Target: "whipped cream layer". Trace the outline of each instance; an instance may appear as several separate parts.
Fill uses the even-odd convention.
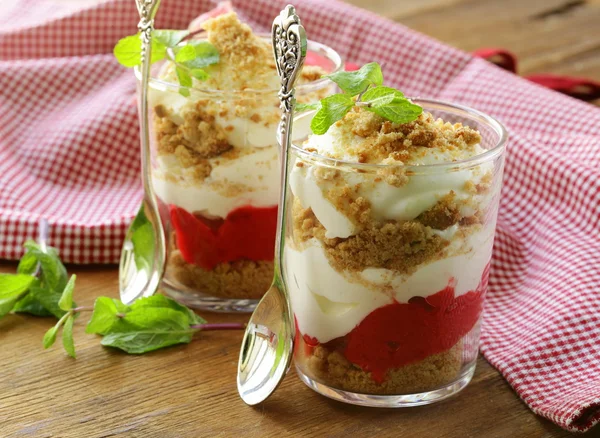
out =
[[[427,264],[420,265],[413,274],[402,274],[386,269],[368,268],[358,273],[340,272],[331,266],[319,241],[312,239],[304,244],[300,250],[286,244],[284,255],[283,269],[292,306],[300,331],[324,343],[347,334],[375,309],[394,302],[407,303],[409,299],[416,296],[427,297],[441,291],[452,281],[455,286],[455,297],[476,289],[486,266],[490,260],[494,236],[495,223],[491,222],[465,238],[453,239],[447,256]],[[451,236],[457,231],[455,227],[441,232],[443,237]]]
[[[164,203],[176,205],[190,212],[203,214],[208,217],[216,217],[225,218],[230,211],[243,206],[268,207],[278,204],[279,193],[279,179],[278,148],[274,146],[245,151],[241,156],[231,159],[216,157],[208,160],[212,167],[211,174],[202,183],[198,183],[186,168],[181,167],[174,156],[157,156],[152,173],[152,182],[156,194]]]
[[[432,174],[415,174],[410,176],[406,184],[399,186],[389,184],[386,179],[375,173],[360,173],[347,170],[339,170],[344,184],[350,187],[357,187],[357,195],[369,201],[374,220],[411,220],[433,207],[439,200],[452,192],[458,205],[464,200],[460,213],[465,217],[473,214],[475,205],[483,209],[489,202],[490,196],[475,195],[467,189],[467,181],[477,185],[487,173],[493,170],[493,164],[488,162],[477,166]],[[315,177],[316,166],[294,166],[290,176],[290,185],[292,192],[300,201],[304,208],[311,208],[316,216],[326,229],[326,238],[347,238],[357,232],[357,225],[331,202],[327,197],[327,192],[340,184],[339,180],[326,180]],[[365,140],[358,136],[350,135],[334,124],[325,135],[311,135],[303,147],[320,155],[331,156],[350,162],[358,162],[358,157],[348,154],[357,144]],[[411,157],[410,165],[426,165],[446,163],[475,156],[486,151],[477,144],[470,151],[442,151],[432,148],[422,148]]]
[[[228,143],[237,148],[269,147],[277,143],[276,135],[279,117],[279,109],[275,105],[277,99],[266,99],[263,104],[262,99],[254,102],[253,114],[261,114],[261,120],[257,122],[248,117],[222,116],[218,114],[235,114],[236,108],[239,104],[232,100],[224,100],[206,101],[206,96],[200,96],[192,91],[191,97],[185,97],[174,91],[167,90],[149,89],[149,101],[152,106],[163,105],[171,115],[170,118],[175,124],[179,125],[183,123],[183,116],[187,110],[194,107],[200,99],[205,102],[205,111],[215,113],[214,124],[220,127],[226,136]],[[170,80],[170,75],[165,75],[165,80]]]

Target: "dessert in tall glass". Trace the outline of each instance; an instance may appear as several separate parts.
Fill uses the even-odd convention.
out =
[[[273,58],[270,39],[257,35],[231,11],[210,19],[201,24],[204,31],[174,48],[176,54],[156,67],[150,83],[149,100],[151,114],[152,184],[160,205],[168,240],[167,266],[163,284],[166,292],[182,302],[195,307],[216,310],[250,311],[269,286],[273,276],[273,260],[279,184],[277,129],[280,116],[277,94],[279,82]],[[332,83],[321,75],[341,69],[341,60],[335,51],[321,44],[309,42],[308,50],[319,65],[308,65],[302,71],[297,94],[299,102],[315,101],[331,92]]]
[[[356,104],[321,136],[310,132],[305,128],[314,111],[297,115],[290,161],[283,273],[296,324],[295,365],[302,380],[315,390],[330,397],[355,404],[392,407],[425,404],[444,398],[463,388],[473,375],[477,355],[480,321],[487,286],[501,181],[505,131],[497,121],[472,109],[430,100],[414,100],[424,110],[409,123],[397,123],[385,118],[387,111],[372,110],[384,100]],[[373,99],[392,91],[380,89],[378,93],[370,92]]]

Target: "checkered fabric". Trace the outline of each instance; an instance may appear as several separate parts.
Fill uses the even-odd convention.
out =
[[[600,421],[600,110],[528,82],[478,59],[375,15],[335,1],[296,0],[296,6],[311,39],[325,42],[340,52],[344,58],[359,64],[375,60],[382,64],[388,83],[413,96],[434,97],[475,107],[500,119],[508,127],[511,137],[506,159],[505,178],[481,342],[482,353],[502,374],[532,410],[570,431],[585,431]],[[113,59],[110,51],[120,36],[135,33],[138,19],[133,0],[9,0],[0,11],[0,258],[18,259],[24,239],[33,238],[39,217],[47,217],[51,225],[51,245],[58,247],[65,261],[79,263],[116,263],[125,231],[141,200],[134,77]],[[183,28],[198,14],[216,6],[216,1],[166,0],[158,13],[157,28]],[[274,16],[286,5],[282,0],[233,1],[238,14],[257,30],[268,30]]]

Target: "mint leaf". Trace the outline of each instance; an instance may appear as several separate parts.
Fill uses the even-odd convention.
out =
[[[35,316],[46,317],[55,315],[50,312],[34,297],[30,294],[26,294],[21,300],[16,303],[12,311],[15,313],[27,313]]]
[[[122,318],[117,315],[127,313],[131,308],[118,300],[105,297],[98,297],[95,302],[92,316],[86,327],[86,333],[91,334],[97,334],[104,335],[110,332],[115,325],[122,323]]]
[[[138,34],[125,37],[118,41],[113,50],[113,53],[118,62],[125,67],[134,67],[141,64],[142,43],[138,32]],[[165,58],[166,54],[166,46],[157,40],[152,42],[151,47],[151,63],[154,63]]]
[[[183,313],[187,318],[187,325],[198,324],[203,324],[207,321],[198,315],[189,308],[180,304],[176,301],[163,295],[159,294],[137,300],[131,305],[131,310],[140,310],[149,308],[164,309],[171,309]]]
[[[152,36],[153,34],[153,39],[163,45],[163,46],[172,48],[176,46],[186,37],[189,35],[189,31],[183,30],[154,30]]]
[[[40,278],[43,283],[53,291],[58,291],[60,294],[64,289],[67,283],[67,272],[58,255],[57,251],[53,248],[48,247],[45,253],[38,244],[32,241],[28,241],[24,245],[28,253],[30,253],[41,263],[42,273]]]
[[[63,346],[68,355],[72,357],[72,358],[76,358],[76,355],[74,343],[73,332],[74,316],[70,315],[66,320],[63,330]]]
[[[219,53],[216,47],[207,41],[191,41],[186,45],[193,47],[195,51],[195,58],[182,63],[190,69],[200,69],[219,62]]]
[[[35,278],[29,275],[19,274],[0,274],[0,297],[5,297],[18,295],[28,290]]]
[[[187,330],[179,332],[156,330],[149,330],[147,331],[140,331],[128,333],[112,333],[104,336],[101,342],[101,345],[120,349],[130,354],[141,354],[178,344],[189,343],[193,339],[194,330]]]
[[[368,110],[374,112],[384,118],[398,124],[408,123],[417,119],[422,112],[423,108],[414,104],[407,99],[403,98],[396,98],[391,103],[380,106],[366,107],[364,108]]]
[[[193,69],[189,71],[190,75],[199,80],[203,81],[209,78],[209,75],[204,70],[200,69]]]
[[[193,46],[189,45],[185,45],[178,50],[176,51],[175,58],[175,62],[179,63],[183,63],[187,61],[193,60],[196,56],[196,52]]]
[[[334,82],[346,93],[352,96],[357,95],[365,90],[368,86],[373,85],[380,86],[383,82],[383,77],[380,65],[377,63],[374,62],[363,65],[359,70],[350,72],[343,71],[331,74],[326,76]]]
[[[31,252],[26,252],[20,260],[17,269],[17,273],[21,274],[34,275],[37,265],[37,259],[34,254],[30,253]]]
[[[180,94],[187,97],[191,94],[187,88],[190,88],[193,85],[191,76],[189,75],[187,71],[180,67],[176,67],[176,72],[178,80],[181,86],[186,88],[180,88],[179,91]]]
[[[376,86],[378,87],[369,88],[362,96],[361,101],[369,103],[371,107],[377,107],[389,104],[396,99],[403,99],[404,97],[403,93],[395,89],[389,87],[383,86]]]
[[[64,316],[66,312],[60,308],[58,303],[61,297],[61,293],[47,287],[39,284],[33,283],[30,289],[30,293],[33,298],[39,303],[49,312],[56,317],[60,318]]]
[[[117,300],[101,297],[96,300],[92,317],[86,329],[86,333],[95,333],[103,335],[102,345],[118,348],[132,354],[139,354],[176,344],[190,342],[194,334],[197,330],[189,326],[206,323],[204,319],[197,315],[190,309],[163,295],[155,295],[150,297],[139,299],[130,306],[126,306]]]
[[[70,310],[73,306],[73,293],[76,279],[76,275],[72,275],[63,292],[58,302],[58,305],[61,310],[66,311]]]
[[[45,349],[49,348],[55,343],[57,335],[58,330],[60,326],[57,324],[48,330],[45,334],[43,338],[43,345]]]
[[[321,106],[320,102],[313,102],[315,103],[310,103],[306,104],[302,103],[296,103],[295,108],[296,112],[301,112],[306,111],[319,109]]]
[[[0,318],[4,316],[13,310],[18,301],[22,299],[28,292],[29,288],[35,279],[31,275],[17,274],[0,274]]]
[[[355,103],[351,96],[347,94],[334,94],[321,100],[321,106],[311,121],[311,130],[316,134],[320,135],[326,133],[331,125],[343,118],[346,113],[353,107]]]

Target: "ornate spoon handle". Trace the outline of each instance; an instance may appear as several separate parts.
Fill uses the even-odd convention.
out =
[[[272,31],[272,41],[276,65],[281,82],[281,88],[278,94],[282,113],[279,129],[281,144],[281,195],[278,214],[278,232],[275,251],[275,276],[282,279],[280,264],[282,255],[281,241],[284,226],[283,217],[285,207],[287,172],[288,174],[288,152],[290,147],[294,108],[295,104],[295,90],[294,85],[303,66],[307,51],[307,41],[305,31],[293,6],[288,5],[273,22]]]
[[[136,0],[136,4],[140,18],[138,26],[142,43],[141,60],[141,83],[140,106],[140,125],[142,152],[142,161],[143,185],[146,196],[151,196],[153,192],[150,183],[150,177],[149,173],[151,168],[150,157],[149,131],[148,120],[148,85],[150,73],[151,46],[152,44],[152,33],[154,29],[154,19],[160,0]]]

